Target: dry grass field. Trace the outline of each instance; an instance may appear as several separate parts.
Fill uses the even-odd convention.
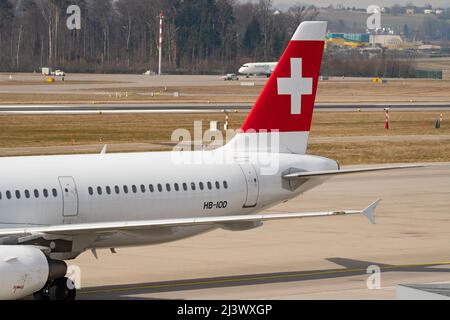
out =
[[[19,155],[85,152],[93,152],[92,145],[113,144],[111,151],[132,151],[134,146],[129,143],[150,143],[146,150],[169,150],[173,144],[170,140],[172,131],[177,128],[193,129],[193,120],[202,120],[206,131],[210,120],[224,121],[224,115],[219,113],[191,114],[193,113],[161,114],[116,114],[68,115],[0,115],[0,155]],[[148,78],[137,75],[71,75],[62,83],[46,84],[40,75],[17,74],[11,82],[5,74],[0,82],[0,104],[34,104],[39,103],[64,104],[83,103],[87,104],[142,103],[148,104],[157,103],[222,103],[230,105],[255,102],[266,80],[262,78],[240,80],[254,82],[255,86],[241,86],[241,81],[225,82],[217,76],[168,76]],[[391,130],[384,130],[384,112],[317,112],[314,117],[309,153],[332,157],[344,164],[379,162],[450,161],[450,127],[447,123],[450,113],[443,111],[444,121],[440,130],[434,129],[434,123],[440,112],[391,112]],[[356,108],[359,103],[424,102],[450,102],[450,80],[389,80],[384,84],[374,84],[369,79],[346,78],[319,82],[317,98],[318,103],[354,103]],[[230,128],[239,128],[246,116],[245,112],[230,114]],[[446,64],[446,61],[424,61],[425,66],[436,66],[428,63]],[[175,97],[173,92],[179,92],[181,97]],[[75,152],[70,146],[80,146]],[[53,148],[56,146],[67,146],[67,148]],[[81,148],[87,144],[90,148]]]
[[[397,111],[391,112],[390,130],[384,130],[384,112],[358,112],[315,112],[308,153],[330,157],[338,160],[343,164],[432,161],[450,161],[450,126],[445,119],[450,119],[450,111],[442,112],[444,119],[441,129],[434,129],[434,123],[440,112],[403,112]],[[155,150],[170,150],[173,143],[170,139],[173,129],[184,128],[192,132],[194,120],[202,120],[204,131],[208,128],[210,120],[224,121],[224,114],[165,114],[161,114],[130,114],[66,115],[6,115],[0,116],[0,148],[9,150],[8,155],[22,155],[19,149],[15,154],[13,148],[45,146],[45,147],[102,144],[151,143],[155,145]],[[230,128],[239,128],[246,116],[245,112],[230,114]],[[30,154],[51,154],[53,150],[43,148]],[[113,151],[122,151],[120,146]],[[128,148],[121,148],[127,151],[132,151]],[[346,139],[350,141],[340,141]]]
[[[366,102],[445,102],[450,101],[450,80],[389,80],[384,84],[374,84],[368,80],[366,81],[324,81],[320,83],[318,89],[317,102],[347,102],[351,103]]]

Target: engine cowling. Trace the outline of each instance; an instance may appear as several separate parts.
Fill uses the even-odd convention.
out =
[[[245,231],[257,228],[262,226],[264,222],[258,221],[250,221],[246,222],[242,222],[224,223],[220,224],[220,227],[225,230],[230,231]]]
[[[32,246],[10,245],[0,245],[0,299],[4,300],[19,299],[30,295],[42,289],[48,281],[62,277],[67,273],[67,266],[64,261],[49,260],[39,248]]]

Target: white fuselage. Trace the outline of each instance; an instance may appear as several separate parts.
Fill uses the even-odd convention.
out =
[[[278,62],[258,62],[254,63],[247,63],[240,67],[238,71],[241,74],[248,75],[246,76],[253,75],[271,75],[273,72],[277,63]]]
[[[323,182],[323,178],[311,179],[294,190],[280,176],[288,170],[321,170],[336,169],[335,161],[319,157],[289,154],[258,154],[258,159],[266,162],[275,161],[279,163],[275,173],[262,175],[258,164],[240,157],[228,164],[188,163],[174,163],[171,152],[139,153],[19,157],[0,158],[0,227],[6,227],[142,220],[245,214],[253,213],[293,197]],[[213,229],[209,225],[161,230],[109,234],[92,240],[86,247],[112,247],[158,243],[183,238]],[[216,151],[191,152],[198,155]]]

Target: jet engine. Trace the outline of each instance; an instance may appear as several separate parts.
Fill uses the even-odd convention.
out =
[[[254,229],[262,226],[264,222],[258,221],[249,221],[247,222],[225,223],[221,223],[220,226],[223,229],[229,231],[244,231]]]
[[[67,266],[65,262],[57,260],[48,259],[44,253],[37,247],[32,246],[14,245],[0,245],[0,299],[4,300],[19,299],[33,294],[39,292],[55,280],[63,278],[67,271]]]

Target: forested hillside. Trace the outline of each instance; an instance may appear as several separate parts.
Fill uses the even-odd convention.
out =
[[[36,70],[43,66],[61,67],[70,70],[105,72],[138,72],[150,69],[156,70],[158,55],[159,12],[164,10],[165,16],[163,63],[165,70],[179,71],[188,70],[192,72],[221,71],[234,68],[242,62],[249,60],[273,60],[278,58],[289,36],[302,19],[313,19],[318,13],[316,9],[297,6],[285,12],[275,11],[270,0],[261,1],[257,4],[243,4],[231,0],[48,0],[0,0],[0,67],[1,71],[18,70]],[[72,3],[81,7],[81,30],[70,30],[66,27],[67,9]]]

